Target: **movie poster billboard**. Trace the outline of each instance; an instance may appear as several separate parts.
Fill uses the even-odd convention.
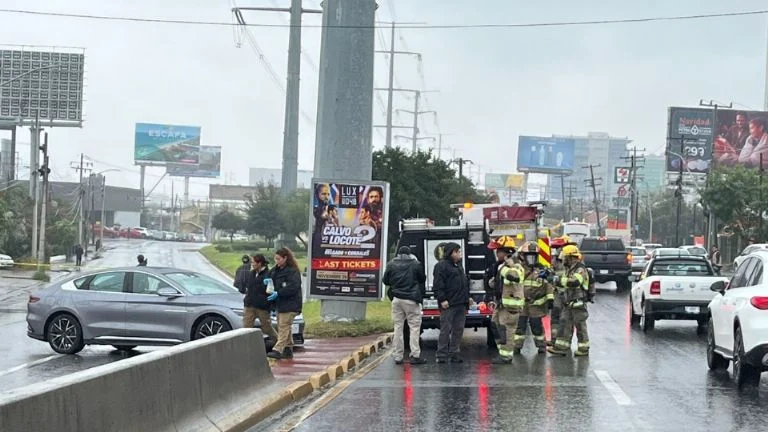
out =
[[[135,141],[134,158],[136,164],[141,164],[161,166],[173,164],[198,165],[201,139],[201,128],[196,126],[167,125],[143,123],[136,123],[135,130]]]
[[[331,181],[313,178],[312,185],[309,246],[309,267],[308,271],[309,293],[310,298],[332,299],[347,298],[363,301],[379,300],[382,296],[381,280],[386,262],[389,201],[389,184],[381,182]]]
[[[168,164],[166,169],[168,176],[185,177],[214,178],[220,177],[221,171],[221,147],[215,146],[200,146],[199,151],[199,165],[172,164]]]
[[[759,167],[762,153],[763,166],[768,167],[768,112],[758,111],[719,110],[717,112],[717,133],[713,147],[713,165],[718,166],[734,166],[739,165],[750,168]]]
[[[667,158],[667,171],[679,172],[682,168],[683,173],[705,174],[710,171],[712,159],[712,148],[714,124],[713,110],[698,108],[692,108],[670,107],[669,112],[668,145]]]
[[[530,173],[571,174],[574,169],[575,140],[570,138],[538,137],[531,136],[519,136],[517,170],[521,172]]]

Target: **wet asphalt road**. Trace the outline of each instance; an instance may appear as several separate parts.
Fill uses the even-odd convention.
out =
[[[530,336],[523,353],[510,365],[494,365],[489,362],[493,352],[485,346],[484,330],[466,333],[462,347],[464,364],[435,364],[436,332],[425,332],[422,347],[429,364],[417,366],[396,366],[390,357],[315,413],[306,407],[279,415],[282,419],[260,426],[258,430],[291,430],[312,432],[345,430],[366,431],[585,431],[752,431],[765,430],[765,410],[768,405],[768,378],[759,389],[737,390],[727,374],[713,374],[708,371],[705,357],[706,335],[697,335],[695,322],[659,321],[655,331],[646,334],[629,326],[627,294],[602,290],[590,310],[591,354],[589,358],[557,357],[535,354]],[[301,414],[310,416],[298,424],[283,421]]]
[[[0,273],[0,280],[5,286],[4,295],[0,295],[0,332],[3,336],[4,343],[0,345],[0,392],[116,361],[146,352],[163,348],[139,347],[131,353],[119,352],[108,346],[88,346],[77,355],[70,356],[58,355],[44,342],[34,340],[26,337],[26,300],[30,292],[34,291],[38,285],[35,281],[1,278],[4,274]],[[115,239],[104,243],[108,250],[103,253],[103,258],[87,262],[84,270],[106,267],[131,266],[137,263],[136,256],[141,253],[147,257],[151,266],[167,266],[197,271],[229,283],[229,279],[205,260],[197,251],[203,244],[193,243],[149,241],[134,239]],[[53,278],[67,275],[51,273]]]

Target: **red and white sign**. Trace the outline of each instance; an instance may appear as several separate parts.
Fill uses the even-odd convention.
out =
[[[627,194],[627,188],[624,184],[617,189],[617,196],[620,197],[625,197]]]
[[[630,171],[631,171],[629,167],[615,167],[614,183],[619,184],[626,184],[630,182]]]

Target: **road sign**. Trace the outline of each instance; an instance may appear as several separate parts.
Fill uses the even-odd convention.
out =
[[[619,184],[625,184],[630,183],[630,174],[631,170],[630,167],[615,167],[614,174],[614,183]]]
[[[627,193],[627,188],[624,184],[617,189],[617,196],[620,197],[625,197]]]

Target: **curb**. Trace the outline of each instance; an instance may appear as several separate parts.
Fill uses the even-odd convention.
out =
[[[272,415],[294,403],[312,395],[316,391],[332,384],[361,365],[362,361],[378,351],[383,351],[392,341],[392,335],[388,334],[377,339],[375,343],[362,346],[340,361],[331,365],[323,372],[315,373],[307,379],[293,382],[272,396],[260,409],[248,416],[248,424],[242,424],[222,431],[226,432],[242,431],[254,426]]]

